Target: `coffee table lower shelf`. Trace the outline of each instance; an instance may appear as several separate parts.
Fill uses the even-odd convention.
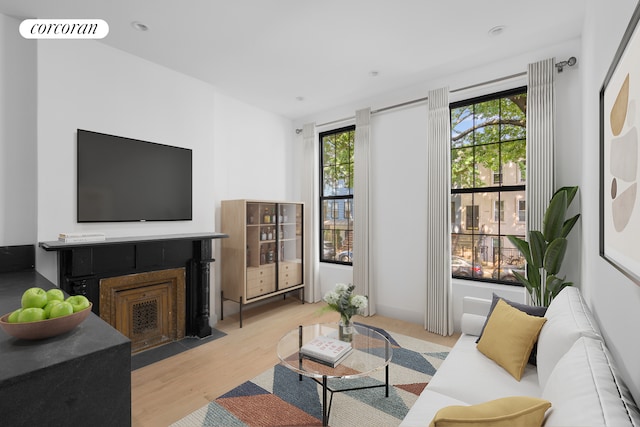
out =
[[[324,374],[321,380],[314,377],[308,377],[323,387],[323,391],[322,407],[323,409],[323,426],[328,426],[328,422],[330,415],[331,406],[334,392],[335,393],[367,389],[385,387],[385,397],[389,398],[389,365],[387,364],[385,368],[385,384],[381,384],[340,389],[333,389],[328,386],[328,377]],[[328,392],[331,393],[328,405],[327,404],[327,396]],[[299,381],[302,381],[303,375],[299,373]],[[342,381],[348,381],[347,379]]]

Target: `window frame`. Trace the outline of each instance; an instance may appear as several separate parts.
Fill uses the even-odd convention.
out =
[[[514,184],[504,185],[505,179],[502,160],[499,160],[499,170],[490,170],[491,176],[489,185],[467,188],[454,188],[452,177],[450,194],[452,199],[451,203],[452,209],[455,205],[453,201],[455,195],[461,199],[463,195],[471,196],[471,202],[460,202],[460,207],[466,208],[470,205],[477,205],[481,203],[475,199],[476,195],[481,198],[483,194],[491,200],[491,218],[498,231],[485,236],[486,225],[484,224],[475,229],[469,229],[466,225],[457,232],[452,227],[451,234],[451,240],[458,239],[462,236],[470,234],[472,240],[487,237],[494,252],[493,258],[497,250],[498,260],[502,261],[506,259],[501,252],[504,250],[504,238],[509,234],[502,234],[501,225],[506,218],[503,194],[522,192],[526,194],[526,168],[517,167]],[[526,85],[511,89],[451,103],[450,112],[457,108],[473,105],[495,100],[499,101],[512,95],[523,94],[528,96]],[[521,283],[492,278],[493,273],[487,277],[472,277],[455,275],[452,270],[452,277],[456,279],[462,279],[480,282],[498,283],[522,287]],[[450,144],[450,150],[459,149],[469,149],[473,151],[475,174],[479,165],[475,161],[476,147],[483,147],[474,143],[468,146],[454,147],[452,138]],[[503,141],[502,137],[490,144],[498,144],[501,153],[505,143],[523,141],[526,149],[526,127],[524,138],[512,139]],[[475,265],[480,262],[476,257],[475,251],[482,251],[489,248],[478,247],[472,251],[471,265]],[[519,220],[519,199],[516,198],[515,215],[516,222],[522,224]],[[496,203],[501,203],[500,216],[496,217]],[[462,220],[451,211],[452,226],[454,217],[458,221]],[[458,255],[451,246],[451,257]],[[494,268],[511,266],[499,263]],[[495,242],[501,242],[499,248],[494,247]],[[495,177],[500,177],[497,183]],[[466,219],[468,215],[461,215]],[[453,137],[453,126],[451,137]],[[450,116],[450,121],[454,118]],[[529,119],[525,115],[525,120]],[[466,233],[467,229],[471,233]]]
[[[319,262],[326,263],[352,266],[353,254],[353,212],[354,208],[353,199],[353,188],[350,189],[349,194],[343,195],[335,195],[325,196],[324,191],[324,146],[323,141],[326,136],[338,134],[346,132],[353,132],[352,146],[351,150],[355,150],[355,124],[325,131],[319,133],[319,222],[318,226],[319,230]],[[346,232],[351,236],[347,238],[347,250],[351,255],[351,261],[341,261],[336,258],[340,251],[336,244],[335,240],[329,241],[333,247],[333,259],[324,259],[325,237],[325,232],[328,229],[324,227],[325,211],[324,213],[325,202],[331,202],[331,218],[335,219],[334,212],[340,212],[339,202],[344,202],[343,210],[347,223],[351,222],[351,228],[347,227]],[[351,163],[355,164],[354,159]],[[353,154],[350,158],[353,159]]]

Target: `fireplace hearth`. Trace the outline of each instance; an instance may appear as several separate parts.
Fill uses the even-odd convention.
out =
[[[184,338],[185,334],[185,268],[140,273],[103,279],[100,282],[100,317],[131,340],[132,354],[144,350]]]

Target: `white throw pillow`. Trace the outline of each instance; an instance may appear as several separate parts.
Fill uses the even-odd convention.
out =
[[[580,337],[585,336],[602,340],[602,336],[595,320],[584,300],[578,288],[570,286],[563,289],[550,304],[545,314],[547,320],[538,336],[537,360],[538,376],[540,388],[544,389],[548,378],[557,363],[560,359]]]
[[[549,377],[546,386],[542,392],[541,398],[552,402],[552,407],[547,414],[545,426],[559,427],[564,426],[587,426],[591,427],[606,426],[621,427],[639,425],[640,413],[628,390],[615,371],[610,355],[603,342],[597,339],[582,337],[577,340],[571,348],[559,361]],[[631,419],[635,420],[633,425]]]

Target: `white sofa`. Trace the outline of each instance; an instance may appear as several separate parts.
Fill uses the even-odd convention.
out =
[[[528,363],[520,381],[478,350],[476,342],[484,324],[491,304],[490,300],[466,298],[463,304],[462,335],[431,381],[421,394],[402,422],[401,427],[428,426],[439,409],[453,405],[469,406],[509,396],[527,396],[540,398],[551,402],[551,408],[547,410],[543,426],[610,426],[615,427],[640,426],[640,411],[617,372],[595,320],[577,288],[567,286],[551,303],[545,314],[546,321],[539,333],[537,345],[537,366]]]

